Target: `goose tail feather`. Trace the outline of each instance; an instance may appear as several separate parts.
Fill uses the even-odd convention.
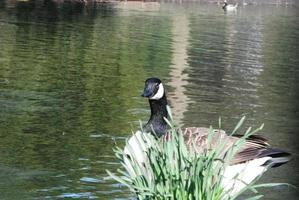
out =
[[[268,148],[264,151],[261,153],[260,157],[270,157],[272,158],[268,160],[262,165],[268,168],[277,167],[278,167],[288,162],[292,159],[291,156],[291,154],[282,150],[278,148],[272,147],[274,148]]]

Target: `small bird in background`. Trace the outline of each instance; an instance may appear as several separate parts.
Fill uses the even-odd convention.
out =
[[[222,7],[224,11],[229,11],[227,12],[232,11],[237,11],[238,3],[234,4],[236,5],[230,4],[229,3],[228,5],[227,0],[224,0],[224,3]]]

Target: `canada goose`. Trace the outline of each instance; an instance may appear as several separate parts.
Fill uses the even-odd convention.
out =
[[[271,147],[263,137],[255,135],[251,135],[246,141],[239,151],[235,155],[229,166],[225,168],[222,183],[221,183],[226,191],[230,191],[230,195],[236,194],[248,184],[255,180],[259,176],[265,172],[269,167],[277,167],[288,162],[290,159],[290,154],[277,148]],[[167,131],[168,126],[164,118],[167,118],[167,100],[164,87],[160,79],[156,78],[148,78],[145,82],[144,90],[142,96],[148,98],[150,106],[151,112],[150,118],[143,128],[143,133],[141,131],[137,131],[128,141],[130,148],[133,148],[134,156],[139,164],[145,162],[146,156],[146,147],[138,145],[140,140],[144,136],[141,134],[145,133],[152,134],[163,142],[169,137],[169,133]],[[202,127],[188,127],[181,130],[186,144],[195,144],[195,149],[197,153],[200,153],[207,149],[207,136],[209,129]],[[224,142],[225,146],[223,154],[242,136],[239,135],[229,136],[222,130],[216,130],[215,128],[212,140],[209,148],[213,148],[219,139]],[[127,145],[124,150],[124,153],[130,156]],[[234,177],[238,176],[238,180]]]
[[[226,0],[224,0],[224,3],[222,7],[224,11],[236,11],[238,6],[238,3],[234,4],[236,5],[228,4]]]

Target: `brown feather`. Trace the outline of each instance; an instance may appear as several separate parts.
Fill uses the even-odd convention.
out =
[[[186,128],[183,128],[181,131],[183,135],[184,141],[188,148],[192,148],[193,144],[195,147],[195,152],[200,153],[208,149],[213,149],[219,143],[224,142],[222,158],[224,157],[227,152],[243,135],[239,135],[229,136],[226,134],[224,130],[218,129],[213,129],[213,135],[210,144],[208,148],[208,136],[209,128],[201,127],[190,127]],[[236,164],[245,162],[253,159],[260,158],[264,151],[271,147],[269,145],[266,139],[260,136],[256,135],[250,135],[246,140],[244,144],[241,148],[235,155],[230,164]],[[171,136],[171,132],[167,132],[162,138],[163,142],[169,140]]]

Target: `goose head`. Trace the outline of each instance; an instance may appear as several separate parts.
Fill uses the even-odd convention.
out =
[[[164,87],[160,79],[156,78],[149,78],[145,81],[145,85],[144,90],[141,96],[144,97],[145,97],[151,100],[158,100],[162,98],[165,94]]]
[[[166,133],[168,127],[166,122],[163,118],[167,118],[167,101],[164,87],[160,79],[152,77],[153,78],[150,78],[146,79],[144,88],[143,92],[141,96],[146,98],[148,99],[151,110],[151,114],[150,118],[143,128],[143,131],[152,133],[154,135],[158,137],[160,137]]]

